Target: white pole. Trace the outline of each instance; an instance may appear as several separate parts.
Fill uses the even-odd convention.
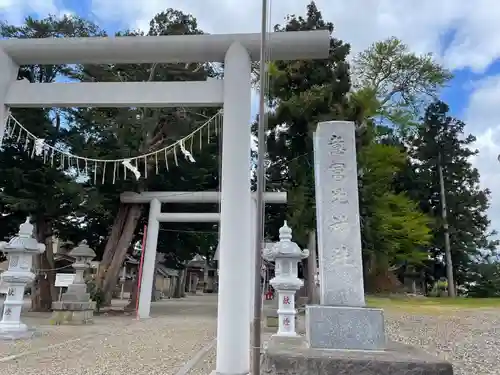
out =
[[[217,348],[216,373],[227,375],[243,375],[249,373],[250,329],[248,312],[243,311],[248,308],[250,295],[250,271],[249,266],[251,253],[250,249],[251,241],[251,200],[249,172],[250,168],[251,110],[251,65],[248,51],[240,44],[236,42],[231,45],[226,54],[224,77],[224,106],[221,190],[221,207],[219,280],[217,334]]]
[[[6,96],[11,83],[16,81],[18,73],[19,66],[13,62],[11,58],[0,49],[0,115],[0,144],[1,146],[4,135],[8,113],[8,107],[4,105]]]
[[[253,235],[251,241],[252,257],[251,255],[249,270],[250,268],[250,296],[249,300],[250,304],[249,315],[249,321],[251,325],[254,318],[253,313],[254,311],[255,301],[254,297],[256,289],[256,284],[254,281],[256,277],[256,272],[258,272],[256,268],[256,257],[252,255],[256,248],[257,248],[256,243],[256,237],[257,236]],[[257,208],[256,205],[256,200],[252,198],[251,203],[251,213],[252,211],[251,219],[251,223],[252,233],[256,233],[256,220],[257,222],[256,213]]]
[[[259,104],[258,141],[258,153],[256,173],[257,186],[256,187],[256,194],[255,237],[253,253],[255,260],[253,266],[259,270],[254,273],[254,293],[253,316],[252,359],[252,371],[253,375],[260,375],[261,329],[262,301],[260,294],[256,292],[260,285],[260,270],[262,262],[261,255],[261,251],[264,235],[264,221],[265,207],[263,199],[265,188],[265,169],[264,160],[266,152],[266,117],[265,108],[266,80],[266,60],[267,36],[267,14],[268,4],[267,0],[262,0],[261,27],[260,60],[260,81]]]
[[[139,297],[138,316],[140,319],[149,318],[150,314],[152,290],[155,273],[156,255],[157,243],[158,237],[159,223],[157,218],[161,210],[161,204],[158,199],[151,200],[147,230],[146,245],[144,251],[144,256],[142,278],[140,286]]]

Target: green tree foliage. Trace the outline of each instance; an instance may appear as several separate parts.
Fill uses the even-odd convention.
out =
[[[477,298],[500,298],[500,263],[488,261],[489,262],[480,262],[471,266],[466,281],[467,296]]]
[[[270,134],[267,140],[268,157],[270,162],[268,173],[268,188],[288,191],[287,218],[294,229],[294,238],[304,246],[307,241],[307,233],[315,228],[313,157],[312,135],[318,122],[325,120],[343,119],[350,118],[347,94],[350,88],[349,70],[346,58],[349,52],[349,45],[332,37],[330,41],[330,54],[328,59],[308,61],[277,61],[272,66],[269,90],[269,101],[273,107],[269,117]],[[324,20],[313,1],[307,8],[306,16],[289,16],[285,25],[275,27],[275,31],[282,32],[326,29],[333,32],[333,25]],[[267,207],[268,214],[266,231],[269,237],[276,237],[283,220],[281,208]],[[276,214],[281,211],[281,215]]]
[[[438,96],[440,90],[452,77],[451,73],[436,62],[431,54],[418,55],[413,52],[399,39],[393,37],[375,43],[354,58],[354,85],[355,89],[354,100],[360,102],[363,107],[367,117],[376,118],[379,122],[396,126],[396,130],[400,135],[405,136],[415,130],[418,119],[427,104]]]
[[[169,191],[208,190],[219,190],[219,139],[214,132],[215,127],[211,126],[210,140],[206,131],[184,146],[193,151],[196,162],[192,164],[185,160],[177,147],[177,155],[180,166],[175,165],[171,154],[168,159],[169,166],[167,170],[164,155],[153,156],[139,160],[138,165],[142,177],[138,182],[129,171],[126,180],[123,167],[118,165],[118,178],[112,183],[113,163],[98,165],[100,179],[106,166],[108,177],[103,185],[100,180],[94,188],[99,196],[100,210],[93,212],[95,232],[107,241],[101,241],[102,268],[106,273],[103,277],[103,287],[108,296],[114,287],[125,255],[139,238],[144,227],[138,223],[146,223],[142,205],[119,205],[119,193],[126,191]],[[75,154],[101,159],[114,159],[134,157],[149,152],[160,150],[187,135],[204,123],[217,112],[214,108],[138,108],[87,108],[67,111],[67,120],[70,125],[66,135]],[[67,75],[73,79],[81,82],[172,81],[202,81],[215,74],[209,64],[154,64],[83,65],[74,67]],[[168,252],[169,265],[180,267],[197,253],[205,254],[206,249],[215,249],[216,234],[197,236],[191,233],[198,230],[215,232],[211,224],[169,224],[159,237],[158,251]],[[150,36],[180,34],[201,34],[194,17],[176,10],[170,9],[156,15],[151,21],[148,33],[129,31],[117,33],[117,37],[145,35]],[[217,210],[216,206],[212,207],[188,206],[183,205],[182,211],[197,210]],[[180,208],[170,205],[164,205],[163,209],[173,213]],[[88,183],[94,185],[94,180]]]
[[[73,219],[88,199],[88,195],[84,188],[79,184],[65,171],[58,168],[59,160],[52,166],[33,154],[34,146],[32,139],[26,140],[26,133],[17,126],[10,129],[13,133],[11,137],[5,137],[0,154],[0,185],[2,189],[0,198],[2,238],[7,239],[16,233],[20,223],[30,216],[36,227],[35,235],[39,241],[46,244],[47,251],[36,259],[36,269],[42,270],[35,281],[34,308],[41,310],[50,309],[54,292],[49,287],[54,284],[55,273],[51,238],[66,227],[75,225]],[[39,21],[28,16],[23,26],[14,26],[4,23],[0,24],[1,37],[18,38],[38,38],[100,35],[100,30],[94,25],[77,17],[69,17],[57,18],[50,16]],[[13,109],[12,114],[32,133],[52,145],[60,144],[60,122],[55,112],[48,109]],[[19,79],[26,79],[32,83],[50,83],[63,74],[67,67],[63,65],[36,66],[22,66],[19,71]]]
[[[306,245],[308,231],[315,229],[315,210],[312,144],[312,136],[318,122],[328,120],[351,120],[356,122],[361,215],[363,246],[367,272],[386,276],[390,267],[403,261],[409,264],[420,264],[426,257],[424,245],[430,240],[429,218],[418,210],[417,202],[411,200],[405,192],[395,190],[393,186],[395,177],[406,166],[407,156],[399,142],[392,144],[379,135],[384,130],[374,124],[373,117],[379,109],[380,103],[372,97],[367,101],[360,101],[358,97],[349,94],[351,88],[349,66],[346,60],[350,46],[332,37],[330,45],[330,56],[326,60],[278,62],[273,63],[270,68],[269,102],[272,108],[269,118],[270,133],[267,143],[270,166],[268,170],[269,188],[288,191],[288,205],[286,216],[294,229],[294,237],[301,245]],[[276,26],[276,31],[287,31],[321,29],[333,30],[333,24],[324,21],[313,1],[307,8],[307,17],[289,16],[286,26]],[[268,236],[275,236],[284,218],[277,207],[268,207]],[[390,135],[390,128],[384,131]],[[371,99],[372,109],[368,106]]]
[[[362,148],[359,154],[359,167],[361,171],[360,182],[360,201],[364,255],[367,260],[365,269],[366,273],[375,275],[386,274],[390,266],[404,262],[410,265],[422,264],[420,263],[428,257],[423,246],[428,244],[430,239],[429,218],[418,209],[417,203],[413,201],[403,192],[396,193],[392,187],[395,175],[404,167],[407,156],[399,147],[374,142]]]
[[[457,284],[461,285],[464,281],[466,273],[477,257],[483,255],[482,251],[493,252],[499,242],[490,240],[493,232],[489,232],[489,221],[486,212],[489,206],[489,190],[480,188],[478,170],[471,165],[470,158],[479,152],[470,147],[475,140],[475,136],[464,134],[465,123],[448,115],[449,107],[444,103],[439,101],[428,105],[422,124],[412,143],[411,156],[415,159],[410,173],[413,177],[405,182],[411,196],[419,201],[421,210],[434,218],[432,245],[429,250],[431,258],[441,260],[444,256],[444,235],[441,214],[440,188],[438,172],[438,166],[440,162],[443,168],[445,192],[448,209],[448,218],[453,268]]]

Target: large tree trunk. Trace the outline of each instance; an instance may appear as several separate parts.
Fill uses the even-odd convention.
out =
[[[398,279],[396,275],[391,271],[388,258],[384,253],[374,253],[371,254],[371,265],[365,285],[365,292],[372,294],[400,293],[404,291],[403,284]]]
[[[36,272],[36,276],[33,284],[31,302],[31,307],[32,311],[42,312],[51,311],[52,302],[57,297],[57,293],[55,289],[55,277],[56,273],[52,243],[52,239],[50,233],[51,224],[42,219],[36,221],[36,235],[37,241],[45,244],[46,248],[45,252],[36,256],[34,260],[34,264]]]
[[[112,292],[116,285],[120,270],[133,237],[134,232],[142,212],[142,206],[137,204],[133,205],[128,205],[120,204],[120,209],[114,223],[110,237],[106,245],[101,268],[104,273],[102,280],[101,286],[105,296],[105,304],[111,303]],[[158,119],[154,110],[149,110],[150,116],[147,116],[148,111],[143,107],[142,119],[147,121],[142,121],[145,129],[145,138],[139,150],[141,152],[152,151],[151,147],[158,141],[153,134],[158,125]],[[158,63],[153,63],[150,68],[148,83],[154,80],[156,70]],[[144,184],[140,183],[138,187],[138,191],[144,191]]]
[[[135,229],[136,228],[142,212],[141,205],[131,205],[128,211],[128,214],[122,232],[115,249],[114,254],[108,267],[102,285],[102,289],[105,296],[105,303],[107,304],[111,303],[112,293],[116,286],[119,275],[121,269],[126,255],[132,241]]]
[[[129,213],[130,205],[126,204],[120,203],[119,209],[111,230],[111,232],[105,247],[102,260],[100,264],[99,271],[99,277],[97,278],[98,286],[102,288],[106,275],[106,273],[110,265],[114,255],[117,248],[118,243],[123,232],[124,227]]]

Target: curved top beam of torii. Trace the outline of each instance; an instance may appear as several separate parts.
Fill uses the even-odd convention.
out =
[[[22,39],[8,39],[0,40],[0,49],[18,65],[41,64],[65,64],[80,63],[84,64],[141,63],[177,63],[200,62],[223,62],[227,51],[234,42],[239,42],[249,53],[251,59],[257,62],[260,58],[260,34],[224,34],[184,35],[116,37],[62,38]],[[329,42],[330,34],[328,30],[317,30],[315,31],[282,32],[270,33],[269,39],[266,43],[270,53],[269,60],[320,59],[328,57],[330,44]]]

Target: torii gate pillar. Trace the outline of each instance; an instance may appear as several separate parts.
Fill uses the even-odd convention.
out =
[[[249,370],[249,352],[250,332],[247,314],[240,309],[244,306],[249,306],[250,290],[248,283],[251,273],[250,267],[252,254],[251,195],[250,174],[251,122],[251,63],[247,50],[238,43],[233,43],[226,53],[224,77],[224,109],[222,159],[220,246],[218,305],[217,336],[217,353],[216,366],[218,374],[247,374]]]

